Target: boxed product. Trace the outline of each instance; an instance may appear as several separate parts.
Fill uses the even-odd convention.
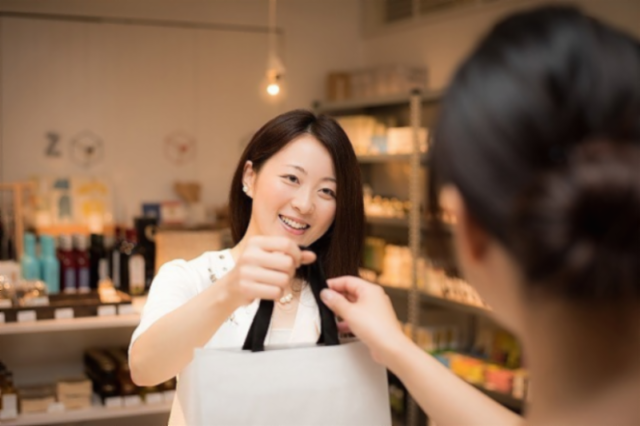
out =
[[[87,408],[91,406],[92,388],[91,382],[85,377],[81,377],[77,378],[72,378],[58,381],[56,389],[57,398],[58,402],[62,403],[68,409],[76,409]]]
[[[20,413],[24,414],[44,412],[47,412],[51,404],[55,403],[55,388],[50,385],[39,386],[21,387],[18,392],[19,393]]]

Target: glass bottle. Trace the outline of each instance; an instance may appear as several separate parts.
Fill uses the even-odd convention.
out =
[[[41,254],[40,258],[41,274],[44,281],[46,283],[48,294],[58,294],[60,291],[60,263],[56,256],[54,238],[48,235],[43,235],[40,237],[41,245]]]
[[[75,256],[73,250],[73,246],[72,237],[69,235],[61,235],[59,240],[60,244],[60,247],[58,251],[58,257],[60,264],[60,281],[63,292],[67,294],[73,294],[77,292],[77,268]]]
[[[132,295],[141,295],[145,292],[146,282],[146,273],[144,252],[142,247],[138,245],[137,232],[134,230],[127,230],[127,239],[131,244],[131,248],[127,263],[128,265],[128,277],[129,293]]]
[[[21,259],[22,276],[26,280],[40,280],[40,266],[37,258],[36,257],[36,238],[34,234],[28,232],[24,234],[24,253]]]
[[[99,267],[101,260],[106,258],[106,252],[104,244],[104,236],[99,234],[91,234],[90,239],[89,257],[90,265],[90,289],[97,289],[100,278],[100,274]]]
[[[74,240],[74,255],[77,268],[77,276],[76,280],[77,284],[78,293],[87,293],[91,291],[90,280],[90,266],[88,248],[88,244],[86,235],[76,234]]]

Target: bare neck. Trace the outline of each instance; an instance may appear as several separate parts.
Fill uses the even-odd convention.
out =
[[[625,314],[620,308],[584,307],[571,307],[566,304],[546,301],[538,304],[528,312],[525,320],[526,328],[523,338],[532,380],[532,401],[528,424],[532,426],[556,424],[581,426],[613,424],[623,426],[640,425],[640,311],[637,306]]]

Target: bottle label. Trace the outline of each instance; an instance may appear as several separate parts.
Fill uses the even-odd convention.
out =
[[[86,292],[90,291],[90,273],[89,268],[85,267],[82,267],[78,269],[78,290],[82,292]]]
[[[2,407],[3,411],[16,411],[17,409],[17,395],[15,394],[3,394],[2,397]]]
[[[145,287],[145,261],[142,255],[137,254],[133,255],[129,258],[129,282],[130,292],[133,294],[143,294]]]
[[[67,268],[64,273],[64,293],[75,293],[77,289],[76,282],[76,270],[73,268]]]

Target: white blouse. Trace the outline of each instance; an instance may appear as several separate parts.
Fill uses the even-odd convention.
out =
[[[221,278],[236,265],[229,250],[214,252],[207,252],[195,259],[189,261],[175,260],[167,263],[161,267],[151,286],[147,300],[143,310],[140,323],[133,334],[130,346],[157,321],[206,289],[217,279]],[[270,329],[267,335],[265,346],[300,343],[316,343],[320,334],[320,325],[319,310],[309,286],[305,285],[302,290],[294,323],[293,329]],[[259,305],[259,299],[247,306],[239,308],[218,330],[203,347],[207,348],[241,349]],[[184,425],[184,417],[177,398],[173,401],[169,425]]]

